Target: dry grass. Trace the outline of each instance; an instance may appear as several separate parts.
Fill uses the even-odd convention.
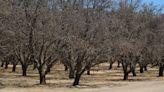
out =
[[[62,65],[56,65],[52,70],[50,74],[47,75],[47,85],[43,86],[38,85],[39,81],[38,73],[37,70],[33,71],[31,66],[30,69],[29,67],[27,74],[29,75],[26,77],[22,77],[21,74],[21,68],[19,65],[16,72],[14,73],[11,72],[11,66],[8,67],[10,68],[6,70],[2,69],[0,71],[0,87],[3,88],[1,87],[27,88],[39,87],[52,88],[50,87],[57,88],[66,88],[64,87],[70,88],[73,81],[73,80],[68,79],[68,72],[65,72],[64,70],[64,66]],[[118,86],[126,84],[128,82],[140,81],[153,80],[163,80],[164,78],[161,78],[157,77],[158,73],[158,69],[154,68],[148,68],[148,71],[143,74],[140,74],[138,70],[140,69],[137,69],[137,77],[132,77],[131,73],[128,81],[123,81],[122,78],[123,77],[122,68],[116,68],[118,67],[114,66],[113,70],[107,70],[108,68],[108,64],[101,64],[101,65],[94,67],[91,72],[91,75],[87,75],[86,72],[82,77],[80,82],[81,84],[80,88],[94,88],[108,86]]]

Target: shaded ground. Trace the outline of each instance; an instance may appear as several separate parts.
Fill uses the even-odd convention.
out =
[[[138,76],[133,78],[131,74],[128,81],[123,81],[122,78],[123,74],[122,72],[122,68],[116,68],[115,66],[113,70],[106,70],[108,69],[108,65],[107,64],[103,64],[98,66],[97,66],[92,69],[91,75],[88,75],[84,74],[80,82],[80,86],[75,88],[71,86],[73,80],[69,80],[68,77],[68,72],[63,71],[64,67],[61,65],[57,65],[53,68],[51,72],[47,77],[47,83],[49,83],[45,86],[42,86],[38,85],[39,81],[38,73],[35,69],[35,71],[33,71],[31,66],[28,71],[28,76],[26,77],[22,77],[21,74],[21,67],[19,66],[16,72],[17,73],[12,73],[11,70],[11,65],[8,70],[1,69],[0,72],[0,92],[53,92],[54,90],[57,92],[74,92],[78,90],[78,92],[93,92],[91,91],[100,92],[110,92],[108,91],[117,92],[124,92],[121,90],[125,90],[127,92],[164,92],[164,83],[163,79],[164,80],[163,76],[162,78],[157,77],[158,73],[157,69],[155,68],[149,68],[149,71],[148,71],[143,74],[138,73],[138,69],[137,72]]]

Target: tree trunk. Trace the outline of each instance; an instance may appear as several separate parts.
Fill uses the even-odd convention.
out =
[[[124,76],[123,80],[128,80],[128,73],[126,72],[124,72]]]
[[[123,80],[128,80],[128,69],[127,71],[128,66],[127,65],[122,63],[124,73],[124,77]]]
[[[7,61],[5,64],[5,69],[9,69],[8,68],[9,63]]]
[[[47,71],[49,74],[51,72],[51,68],[48,68]]]
[[[16,64],[13,64],[12,72],[16,72]]]
[[[140,66],[140,73],[144,73],[143,66]]]
[[[34,63],[33,68],[33,70],[37,69],[37,65],[38,64]]]
[[[65,71],[69,70],[67,69],[69,68],[65,65],[64,64],[65,67]]]
[[[22,72],[22,76],[27,76],[27,66],[23,66],[25,67],[22,66],[22,70],[24,70]]]
[[[148,71],[147,66],[144,66],[144,70],[147,71]]]
[[[163,76],[163,74],[164,66],[160,65],[159,70],[159,77]]]
[[[79,85],[80,77],[81,79],[81,74],[76,74],[74,81],[73,86]]]
[[[137,76],[135,71],[135,67],[132,71],[133,76]]]
[[[69,75],[70,80],[71,79],[75,78],[75,70],[72,68],[70,68]]]
[[[111,70],[113,66],[113,63],[110,63],[109,70]]]
[[[119,68],[120,67],[120,63],[119,61],[117,67]]]
[[[87,75],[90,75],[90,69],[87,70]]]
[[[41,85],[45,85],[46,83],[46,75],[41,73],[39,73],[40,75],[40,83]]]
[[[1,67],[5,66],[4,65],[4,62],[2,62]]]

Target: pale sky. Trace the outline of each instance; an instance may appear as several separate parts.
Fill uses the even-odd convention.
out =
[[[143,0],[143,2],[148,3],[149,3],[153,2],[154,4],[162,7],[163,6],[164,7],[164,0]],[[163,11],[162,11],[164,14],[164,8]]]

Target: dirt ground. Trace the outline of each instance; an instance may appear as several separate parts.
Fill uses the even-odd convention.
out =
[[[39,83],[39,79],[37,70],[33,71],[31,66],[30,69],[29,67],[27,74],[29,75],[26,77],[22,77],[21,74],[21,68],[19,65],[16,72],[14,73],[11,72],[11,67],[10,65],[8,70],[2,69],[0,71],[0,92],[55,92],[53,91],[60,92],[77,92],[78,89],[78,92],[94,92],[92,91],[99,92],[126,92],[164,92],[164,77],[159,78],[158,76],[157,78],[158,73],[158,69],[156,68],[148,68],[148,71],[147,71],[143,74],[138,73],[139,68],[138,70],[137,68],[137,77],[132,77],[131,73],[128,81],[123,81],[122,78],[123,77],[122,68],[117,68],[115,65],[112,70],[108,70],[108,64],[102,64],[93,68],[91,72],[91,75],[86,75],[86,72],[82,77],[80,82],[80,86],[74,87],[71,86],[73,81],[68,79],[68,72],[64,72],[64,66],[59,64],[54,67],[49,75],[47,75],[47,85],[42,86],[42,85],[37,84]]]
[[[156,81],[152,80],[154,81],[135,82],[131,83],[126,83],[128,84],[123,86],[117,87],[109,87],[93,88],[87,88],[83,89],[75,88],[8,88],[0,89],[0,92],[164,92],[164,81]]]

